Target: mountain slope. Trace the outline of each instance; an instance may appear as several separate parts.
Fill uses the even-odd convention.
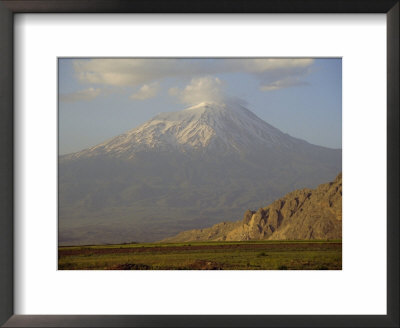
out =
[[[121,158],[133,158],[136,152],[154,150],[176,150],[185,151],[205,149],[218,152],[235,151],[240,153],[249,147],[253,148],[258,146],[269,147],[283,147],[291,149],[306,142],[288,136],[259,118],[247,109],[238,104],[232,104],[204,102],[181,111],[175,112],[162,113],[137,128],[103,143],[83,151],[64,157],[68,158],[79,158],[106,155]]]
[[[291,137],[268,124],[239,104],[202,103],[179,112],[162,113],[138,127],[103,143],[77,153],[61,156],[59,160],[59,241],[61,245],[66,244],[113,243],[135,241],[152,241],[161,239],[187,229],[207,227],[221,220],[234,220],[240,216],[243,208],[258,207],[282,196],[291,190],[307,187],[311,188],[323,182],[334,178],[341,170],[341,151],[312,145],[302,140]]]
[[[333,182],[320,185],[315,190],[303,189],[294,191],[275,201],[268,206],[255,211],[246,210],[243,220],[235,222],[225,222],[217,224],[209,228],[181,232],[176,236],[164,239],[163,242],[215,241],[226,241],[263,240],[298,240],[321,239],[342,239],[342,177],[340,173]]]

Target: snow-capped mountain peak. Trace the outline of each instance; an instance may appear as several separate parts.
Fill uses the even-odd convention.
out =
[[[281,146],[289,147],[297,140],[283,133],[259,118],[249,110],[237,103],[203,102],[176,112],[166,112],[157,115],[152,119],[126,133],[98,145],[75,154],[78,157],[105,154],[114,156],[132,158],[137,151],[160,150],[177,149],[181,151],[185,151],[205,149],[224,152],[231,151],[239,152],[257,145],[268,147]]]

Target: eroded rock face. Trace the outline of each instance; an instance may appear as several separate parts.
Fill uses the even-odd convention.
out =
[[[334,181],[319,186],[315,189],[303,189],[294,191],[288,194],[284,197],[275,201],[268,206],[255,211],[247,210],[244,215],[243,220],[235,222],[225,222],[206,229],[198,230],[185,231],[174,237],[168,238],[163,241],[176,242],[200,240],[218,241],[221,240],[233,241],[256,240],[263,240],[267,239],[276,240],[296,240],[319,239],[342,239],[342,176],[340,172]]]
[[[243,224],[248,224],[250,221],[252,217],[255,212],[250,210],[247,210],[244,215],[243,222]]]
[[[342,239],[342,177],[340,173],[333,182],[321,185],[315,190],[307,190],[296,191],[287,195],[285,198],[299,200],[298,206],[289,206],[283,208],[281,212],[284,218],[282,224],[276,232],[272,235],[270,239]]]

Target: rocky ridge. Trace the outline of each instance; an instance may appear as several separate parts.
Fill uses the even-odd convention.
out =
[[[270,240],[303,240],[342,239],[342,174],[340,173],[334,181],[320,185],[315,189],[302,189],[294,191],[275,201],[266,207],[260,208],[256,211],[247,210],[242,220],[234,222],[223,222],[206,229],[198,229],[182,232],[173,237],[162,240],[162,242],[214,241],[225,241]]]

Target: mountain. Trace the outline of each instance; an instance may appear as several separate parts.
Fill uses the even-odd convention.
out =
[[[340,173],[333,182],[323,184],[313,190],[308,188],[294,191],[275,201],[266,207],[260,208],[256,211],[246,210],[243,220],[235,222],[223,222],[208,228],[181,232],[176,236],[164,239],[162,242],[216,241],[271,240],[299,240],[322,239],[342,239],[342,177]]]
[[[161,113],[139,127],[99,145],[65,157],[66,158],[80,158],[104,155],[120,158],[132,159],[138,152],[151,150],[164,151],[178,150],[184,152],[194,150],[199,151],[203,150],[212,151],[220,153],[231,152],[243,153],[248,151],[248,147],[253,148],[260,147],[293,149],[300,145],[306,145],[304,141],[290,137],[262,120],[242,106],[236,104],[212,103],[208,102],[199,104],[178,112]]]
[[[253,208],[272,201],[295,189],[308,187],[312,188],[323,182],[333,179],[341,170],[341,150],[325,148],[291,137],[262,120],[242,105],[234,103],[213,103],[207,102],[176,112],[161,113],[142,125],[103,143],[73,154],[59,156],[59,245],[156,241],[188,229],[203,228],[224,220],[234,220],[241,215],[243,208]]]

